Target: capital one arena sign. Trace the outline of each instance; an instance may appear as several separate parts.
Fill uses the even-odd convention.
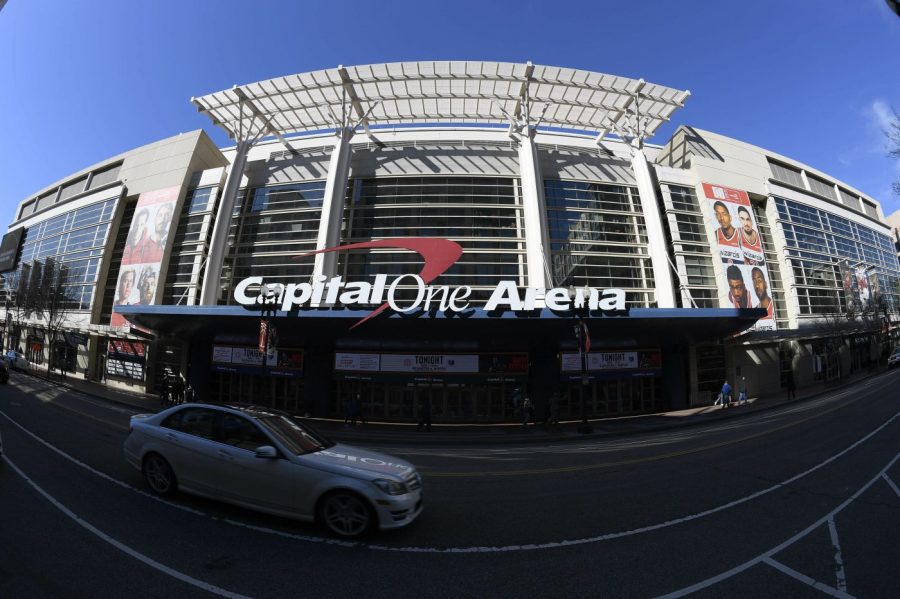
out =
[[[241,305],[258,308],[271,307],[287,312],[305,307],[341,305],[345,307],[379,305],[376,309],[356,323],[355,327],[389,308],[400,313],[409,313],[417,310],[459,313],[471,308],[468,300],[473,290],[468,286],[430,285],[430,283],[457,262],[463,251],[460,245],[450,240],[435,238],[399,238],[364,242],[328,248],[297,256],[298,258],[324,253],[349,250],[390,248],[414,251],[422,256],[425,264],[419,274],[402,274],[389,282],[386,274],[377,274],[373,283],[344,281],[341,276],[332,277],[316,276],[311,283],[285,283],[266,281],[260,276],[246,277],[234,287],[234,299]],[[566,311],[585,307],[593,311],[621,311],[625,309],[625,292],[620,289],[603,289],[589,288],[587,294],[576,294],[572,298],[566,288],[537,289],[527,287],[522,294],[514,281],[501,281],[496,285],[484,307],[485,312],[505,310],[516,312],[527,312],[538,308],[537,301],[542,299],[546,307],[555,311]],[[397,295],[400,287],[415,290],[415,297],[401,300]]]

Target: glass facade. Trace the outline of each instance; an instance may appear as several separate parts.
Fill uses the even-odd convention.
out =
[[[840,262],[845,260],[851,268],[864,270],[876,277],[879,292],[890,310],[895,312],[900,306],[900,270],[891,238],[855,222],[827,211],[817,209],[792,200],[774,197],[787,246],[786,253],[794,276],[801,315],[815,315],[847,311],[840,270]]]
[[[485,302],[491,289],[501,280],[515,280],[524,287],[526,274],[524,230],[520,189],[517,179],[493,177],[408,177],[352,180],[349,187],[342,234],[344,243],[353,243],[375,239],[403,237],[437,237],[457,241],[464,249],[463,257],[439,278],[442,285],[469,285],[473,291],[469,299],[476,305]],[[372,280],[377,273],[390,276],[421,271],[422,261],[419,254],[384,251],[339,253],[339,270],[347,280]]]
[[[189,303],[190,298],[199,296],[203,262],[207,253],[212,229],[211,223],[212,213],[215,207],[218,191],[218,187],[205,187],[188,191],[174,237],[171,256],[169,261],[163,300],[163,304],[183,305]]]
[[[718,306],[718,296],[711,251],[699,202],[694,188],[671,184],[661,184],[662,192],[676,263],[679,268],[679,275],[689,298],[682,297],[682,307],[712,308]]]
[[[19,265],[52,259],[68,268],[67,294],[72,301],[72,310],[89,310],[97,283],[97,275],[116,201],[110,199],[91,204],[48,219],[25,230]]]
[[[228,240],[228,248],[222,278],[229,293],[219,300],[225,303],[234,303],[230,293],[233,283],[250,276],[256,276],[287,283],[308,282],[312,274],[314,257],[298,259],[294,256],[315,250],[326,181],[314,181],[256,188],[242,191],[236,200]]]
[[[545,197],[551,250],[550,255],[553,286],[620,288],[626,292],[626,302],[629,307],[648,307],[655,301],[654,280],[649,254],[647,234],[636,188],[622,185],[547,179],[545,183]]]

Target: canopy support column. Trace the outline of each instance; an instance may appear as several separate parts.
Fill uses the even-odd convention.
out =
[[[248,152],[252,144],[247,139],[237,143],[235,156],[229,171],[219,204],[210,243],[205,274],[201,291],[200,305],[217,305],[221,290],[221,281],[222,269],[227,248],[227,238],[236,199],[245,167]]]
[[[353,136],[353,131],[343,126],[339,131],[330,159],[317,240],[316,251],[339,245],[346,192],[349,176],[351,153],[350,141]],[[313,277],[321,275],[330,278],[337,275],[337,253],[330,252],[315,255]]]
[[[528,286],[532,288],[547,288],[548,281],[553,282],[544,258],[551,259],[547,253],[550,249],[547,227],[546,209],[543,180],[536,146],[534,142],[534,130],[526,126],[518,137],[518,151],[520,175],[522,190],[523,213],[524,221]]]
[[[652,179],[647,159],[641,147],[632,147],[632,167],[636,180],[641,209],[645,222],[648,239],[648,247],[654,275],[656,294],[656,308],[672,308],[676,307],[672,273],[669,261],[666,238],[659,206],[656,197],[655,186]]]

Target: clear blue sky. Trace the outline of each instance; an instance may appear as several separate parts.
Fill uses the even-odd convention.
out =
[[[525,62],[584,69],[637,78],[692,91],[692,98],[650,142],[665,143],[678,124],[688,124],[750,142],[809,164],[881,200],[887,215],[900,207],[900,199],[891,196],[890,182],[900,176],[900,164],[887,158],[881,129],[892,105],[900,111],[900,21],[881,0],[633,1],[400,1],[263,1],[192,0],[143,2],[116,0],[9,0],[0,13],[0,164],[4,184],[0,193],[0,230],[5,230],[19,202],[55,180],[115,154],[181,132],[204,127],[220,145],[228,142],[189,102],[189,98],[266,78],[336,66],[383,62],[445,59]]]

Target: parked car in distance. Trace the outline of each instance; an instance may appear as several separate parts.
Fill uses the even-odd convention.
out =
[[[392,529],[406,526],[416,519],[422,510],[421,478],[414,466],[403,460],[352,446],[334,443],[298,419],[285,413],[256,406],[188,403],[170,408],[157,413],[132,416],[123,449],[127,462],[141,471],[152,492],[165,496],[179,490],[276,515],[323,524],[335,535],[347,538],[359,537],[375,529]]]
[[[896,366],[900,365],[900,347],[897,348],[896,347],[890,356],[889,356],[887,364],[889,369],[893,368]]]
[[[18,370],[27,370],[29,367],[29,360],[21,353],[14,350],[8,350],[6,353],[6,359],[11,369]]]

